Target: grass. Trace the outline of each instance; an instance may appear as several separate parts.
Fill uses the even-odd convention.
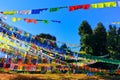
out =
[[[1,73],[0,76],[0,80],[120,80],[120,76],[118,75],[98,75],[88,76],[85,74],[19,74],[15,73],[13,74]]]

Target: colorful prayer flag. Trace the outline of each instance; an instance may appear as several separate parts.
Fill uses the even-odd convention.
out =
[[[104,8],[104,3],[98,3],[97,6],[99,8]]]
[[[92,9],[93,8],[97,8],[97,4],[91,4]]]
[[[16,11],[14,10],[12,11],[4,11],[3,14],[6,15],[12,15],[16,14]]]
[[[73,11],[78,9],[82,9],[83,7],[83,5],[79,5],[75,6],[69,6],[69,11]]]
[[[40,9],[33,9],[31,13],[32,14],[40,14]]]
[[[20,10],[16,12],[18,13],[16,14],[31,14],[31,10]]]
[[[83,4],[83,9],[85,9],[86,10],[90,8],[90,4],[85,4],[84,6]]]
[[[116,7],[117,6],[116,2],[111,2],[111,7]]]
[[[16,20],[16,17],[12,17],[12,22],[16,22],[17,18]]]
[[[106,2],[104,3],[105,7],[111,7],[111,6],[110,2]]]
[[[49,12],[50,11],[51,12],[55,12],[59,10],[59,8],[50,8]]]

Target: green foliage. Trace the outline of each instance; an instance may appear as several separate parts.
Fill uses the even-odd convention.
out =
[[[81,43],[81,47],[80,51],[85,51],[87,53],[92,53],[91,44],[92,46],[91,42],[92,44],[92,31],[91,27],[87,21],[83,21],[78,30],[79,32],[78,33],[81,37],[81,41],[80,39]]]
[[[106,29],[105,26],[101,23],[99,22],[94,30],[92,31],[91,27],[88,23],[87,21],[83,21],[78,30],[80,31],[78,32],[81,38],[80,40],[81,44],[81,48],[80,51],[84,51],[89,54],[91,54],[95,56],[102,56],[106,54],[110,54],[110,56],[112,59],[116,59],[120,60],[120,56],[119,58],[120,54],[120,28],[117,29],[116,26],[109,25],[109,29],[106,33]]]
[[[38,42],[42,42],[43,39],[46,39],[56,41],[56,37],[49,34],[42,33],[40,34],[35,36],[35,40],[40,41]],[[54,47],[58,47],[57,43],[55,41],[53,45]],[[50,42],[51,42],[51,41],[50,40]]]
[[[49,34],[42,33],[38,35],[36,35],[35,39],[38,39],[39,41],[39,37],[42,38],[43,38],[56,41],[56,37]]]
[[[60,48],[63,49],[67,49],[68,48],[66,44],[62,44]]]
[[[103,24],[102,23],[98,23],[96,28],[94,30],[93,34],[94,38],[93,36],[94,42],[93,44],[95,45],[91,48],[93,49],[93,53],[96,53],[94,55],[98,56],[102,56],[103,55],[108,54],[106,48],[107,40],[106,39],[107,35],[106,30]]]
[[[79,30],[78,34],[82,36],[82,35],[87,34],[92,34],[92,30],[91,27],[87,21],[83,21],[79,28]]]
[[[107,48],[111,56],[111,58],[115,59],[119,59],[120,61],[120,56],[119,58],[120,54],[120,27],[117,31],[116,26],[114,26],[110,25],[109,28],[109,30],[107,36]]]

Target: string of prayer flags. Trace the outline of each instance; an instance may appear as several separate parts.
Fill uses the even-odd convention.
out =
[[[6,29],[9,30],[11,30],[15,33],[18,33],[18,34],[23,33],[20,35],[27,36],[24,34],[22,34],[26,32],[26,31],[19,29],[16,27],[14,27],[9,25],[5,23],[3,23],[7,26]],[[73,46],[76,47],[74,46],[79,47],[81,46],[77,44],[72,44],[59,41],[57,41],[46,39],[47,40],[52,42],[55,43],[66,44],[70,46]],[[29,39],[27,39],[28,43],[31,39],[32,37],[33,39],[33,35],[29,33]],[[42,39],[42,40],[46,38],[42,38],[40,36],[40,39]],[[14,29],[11,29],[11,26],[12,28]],[[57,44],[53,44],[55,45]],[[41,20],[40,19],[40,21],[41,21]],[[9,28],[10,28],[10,29],[9,29]],[[15,34],[15,35],[16,35],[16,34]]]
[[[80,9],[88,10],[90,7],[90,5],[93,9],[98,8],[105,8],[116,7],[117,5],[116,1],[112,1],[110,2],[103,2],[99,3],[87,4],[77,5],[73,6],[69,6],[69,11],[72,11]],[[39,9],[25,10],[15,10],[5,11],[1,11],[0,13],[5,15],[9,15],[20,14],[40,14],[40,12],[45,11],[47,11],[48,9],[48,8],[42,8],[44,9]],[[60,7],[50,8],[49,7],[49,12],[55,12],[59,10],[64,8],[68,8],[66,5],[65,7]],[[120,6],[120,1],[118,1],[118,5]]]
[[[48,24],[49,20],[43,20],[35,19],[23,18],[24,21],[28,23],[35,23],[36,25],[37,21],[45,22],[44,23]],[[23,19],[20,18],[12,17],[12,22],[21,21]],[[55,20],[51,20],[51,22],[61,23],[61,21]]]
[[[114,22],[111,24],[120,24],[120,22]]]
[[[40,12],[48,10],[48,8],[42,8],[44,9],[39,9],[27,10],[16,10],[4,11],[0,12],[1,14],[8,15],[21,14],[40,14]]]

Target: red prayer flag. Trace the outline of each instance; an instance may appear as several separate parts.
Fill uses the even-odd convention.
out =
[[[30,23],[32,22],[32,19],[27,19],[27,22]]]
[[[90,8],[90,4],[85,4],[84,6],[83,4],[83,9],[85,9],[86,10]]]
[[[78,9],[82,9],[83,7],[83,5],[79,5],[75,6],[69,6],[69,11],[73,11]]]
[[[38,21],[35,19],[30,19],[24,18],[24,22],[25,21],[28,23],[36,23]]]
[[[34,23],[36,23],[38,21],[34,19],[33,22]]]
[[[69,6],[69,11],[73,11],[74,10],[74,6]]]
[[[18,64],[22,64],[22,59],[20,59],[22,58],[18,59]]]
[[[2,48],[2,52],[6,51],[5,50],[5,48]]]

